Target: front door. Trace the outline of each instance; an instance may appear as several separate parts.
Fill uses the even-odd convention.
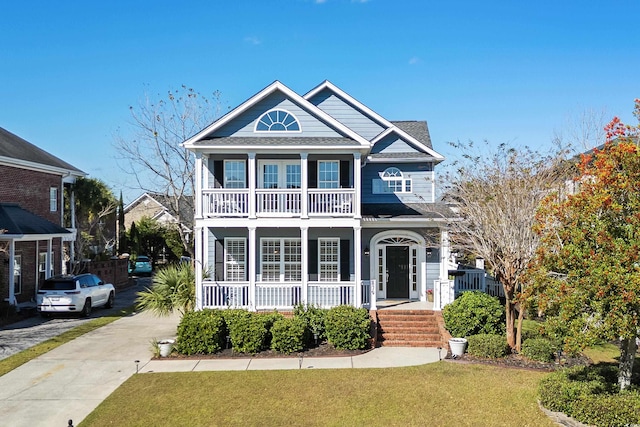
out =
[[[409,298],[409,276],[408,272],[409,256],[409,251],[407,246],[387,246],[386,249],[387,287],[387,298]]]

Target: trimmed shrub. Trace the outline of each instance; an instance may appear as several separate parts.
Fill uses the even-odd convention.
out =
[[[471,355],[479,357],[496,358],[505,357],[509,351],[509,347],[505,336],[492,334],[478,334],[467,337],[468,343],[467,352]]]
[[[541,362],[549,362],[553,361],[557,347],[554,343],[544,338],[528,338],[522,342],[521,354],[529,359]]]
[[[242,353],[256,354],[266,348],[265,345],[267,338],[268,331],[266,327],[270,319],[266,316],[253,313],[243,310],[232,310],[234,313],[229,313],[225,316],[233,350]]]
[[[227,332],[223,316],[219,310],[204,309],[200,311],[188,312],[184,314],[178,326],[177,331],[178,335],[177,340],[176,349],[179,353],[187,355],[200,354],[210,354],[215,353],[223,349]]]
[[[523,319],[522,330],[521,336],[523,342],[531,338],[542,338],[542,324],[536,321],[527,319]]]
[[[294,317],[303,319],[309,332],[308,338],[311,340],[314,338],[314,334],[317,334],[318,340],[322,341],[326,339],[325,318],[328,310],[312,305],[306,306],[299,304],[294,307]]]
[[[257,313],[256,315],[262,316],[264,320],[264,325],[267,330],[267,334],[265,338],[264,348],[270,348],[272,340],[272,334],[271,330],[273,325],[278,321],[284,318],[284,316],[276,311],[265,313]]]
[[[472,335],[485,334],[495,334],[500,335],[505,333],[505,312],[504,308],[498,299],[480,291],[468,291],[463,293],[457,299],[443,308],[442,313],[446,328],[453,337],[468,337]]]
[[[301,351],[304,349],[306,328],[306,324],[304,320],[299,318],[293,317],[295,318],[282,318],[274,322],[271,331],[272,338],[271,343],[271,347],[273,350],[289,354],[290,353]]]
[[[328,342],[338,349],[346,349],[350,350],[366,348],[370,334],[371,321],[368,310],[364,308],[356,308],[346,305],[342,305],[330,309],[326,314],[325,321],[326,333]]]
[[[627,391],[616,394],[594,395],[586,396],[576,402],[573,406],[575,413],[574,418],[588,425],[614,427],[625,427],[629,426],[640,425],[640,393],[637,391]]]

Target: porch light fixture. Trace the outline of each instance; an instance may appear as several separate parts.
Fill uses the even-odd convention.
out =
[[[432,248],[428,247],[426,249],[426,253],[427,257],[431,256],[432,252]]]
[[[365,247],[364,251],[364,255],[367,256],[371,255],[370,254],[370,251],[368,246],[366,247]]]

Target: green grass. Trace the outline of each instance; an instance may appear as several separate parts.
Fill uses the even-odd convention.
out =
[[[554,425],[538,408],[536,400],[537,384],[546,373],[478,365],[441,362],[416,367],[375,369],[209,372],[137,374],[130,378],[81,423],[81,427],[112,426],[280,426],[425,426],[530,426],[541,427]]]
[[[620,350],[618,346],[610,343],[604,343],[602,344],[593,346],[584,350],[583,354],[591,359],[595,363],[618,363],[620,355]]]
[[[6,358],[0,361],[0,377],[35,358],[52,350],[84,334],[106,325],[122,317],[129,315],[135,311],[135,306],[132,305],[115,314],[94,319],[90,321],[34,346]]]

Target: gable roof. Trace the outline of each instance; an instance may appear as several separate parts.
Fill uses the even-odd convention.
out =
[[[353,140],[363,147],[369,147],[370,143],[364,138],[314,105],[306,99],[302,97],[277,80],[219,119],[181,144],[186,148],[194,147],[198,141],[205,140],[210,135],[239,116],[261,100],[274,93],[279,92],[296,104],[346,137]]]
[[[86,176],[86,173],[18,136],[0,127],[0,163],[15,166],[39,170],[62,175],[70,174],[77,177]]]
[[[0,240],[7,240],[18,239],[29,240],[29,237],[36,238],[37,236],[62,237],[72,234],[70,231],[56,224],[38,216],[22,208],[18,204],[10,203],[0,203],[0,228],[3,232],[0,236]]]
[[[370,142],[372,146],[385,135],[388,131],[395,131],[398,135],[409,143],[426,152],[432,156],[438,162],[444,161],[444,157],[433,150],[426,126],[426,122],[410,121],[403,121],[393,122],[389,121],[360,102],[327,80],[326,80],[303,96],[308,101],[323,90],[328,90],[355,108],[375,122],[386,128],[388,128]],[[424,123],[424,132],[418,129],[423,125],[418,125],[418,123]]]
[[[193,224],[194,209],[192,196],[182,196],[179,206],[179,213],[174,209],[172,204],[173,200],[170,196],[157,193],[145,192],[123,208],[125,213],[130,211],[141,203],[147,200],[153,203],[157,206],[157,210],[152,219],[158,219],[166,214],[171,216],[176,222],[180,217],[180,222],[184,227],[191,228]]]

